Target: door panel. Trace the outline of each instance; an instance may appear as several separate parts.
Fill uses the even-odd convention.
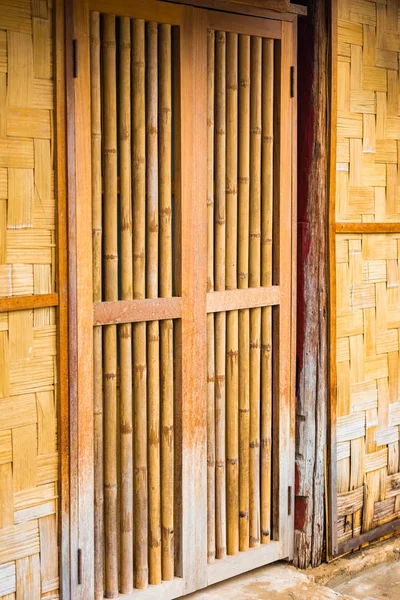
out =
[[[78,313],[86,328],[92,319],[94,343],[76,348],[78,372],[82,363],[88,376],[93,372],[93,389],[78,386],[77,406],[92,410],[93,425],[84,433],[93,440],[94,456],[85,446],[78,459],[78,474],[87,465],[94,467],[94,483],[83,481],[78,503],[89,520],[78,519],[78,548],[89,571],[83,597],[114,597],[173,598],[291,554],[293,461],[291,362],[292,222],[291,154],[293,100],[289,97],[294,24],[235,16],[159,2],[113,2],[76,0],[74,22],[79,51],[79,70],[68,83],[75,100],[76,165],[87,165],[76,182],[76,213],[90,221],[77,228],[77,273],[84,285],[76,289]],[[90,115],[81,101],[90,97]]]

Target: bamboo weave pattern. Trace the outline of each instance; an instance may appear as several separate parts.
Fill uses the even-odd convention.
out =
[[[399,261],[400,235],[372,233],[363,235],[337,235],[336,249],[337,271],[337,378],[338,540],[344,541],[398,517],[400,509],[399,414],[400,401],[399,326],[400,322]],[[400,7],[397,0],[381,3],[365,0],[341,0],[338,4],[338,125],[336,219],[341,222],[399,222],[400,216],[398,169],[399,159],[400,125],[399,97]]]
[[[57,530],[58,466],[57,438],[56,323],[55,309],[50,308],[12,312],[0,315],[0,598],[15,600],[24,598],[55,599],[59,597]],[[55,290],[55,208],[53,174],[53,114],[52,17],[51,2],[23,0],[16,2],[5,0],[0,3],[0,297],[49,293]]]

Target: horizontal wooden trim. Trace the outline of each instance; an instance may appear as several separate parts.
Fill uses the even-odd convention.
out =
[[[232,32],[240,34],[245,34],[266,37],[264,38],[281,39],[282,35],[282,25],[280,21],[276,20],[267,20],[255,17],[250,20],[244,19],[239,15],[224,13],[220,13],[213,11],[208,11],[208,26],[210,29],[221,30],[228,32]]]
[[[217,560],[213,563],[208,565],[207,570],[207,579],[208,585],[212,585],[221,581],[234,577],[243,573],[271,563],[288,557],[284,552],[282,543],[277,541],[272,541],[268,544],[259,546],[258,548],[252,548],[245,552],[241,552],[237,555],[229,556],[221,560]]]
[[[178,4],[171,4],[155,0],[113,0],[111,3],[110,0],[89,0],[89,10],[107,14],[112,14],[118,16],[127,16],[132,18],[143,19],[147,21],[156,21],[160,23],[167,23],[173,25],[178,25],[182,23],[183,7]]]
[[[133,300],[96,303],[93,307],[93,324],[96,326],[100,325],[128,323],[181,318],[182,312],[182,299],[178,297],[164,298]]]
[[[58,293],[53,293],[49,294],[45,294],[22,296],[0,298],[0,313],[12,311],[25,310],[58,306],[59,300]]]
[[[335,232],[338,233],[400,233],[400,222],[398,223],[335,223]]]
[[[307,16],[307,8],[296,4],[290,4],[287,11],[281,12],[271,7],[265,8],[261,8],[258,3],[257,7],[250,1],[245,3],[232,0],[166,0],[164,1],[188,5],[203,8],[210,9],[256,17],[274,19],[285,21],[293,21],[297,15]]]
[[[180,578],[175,578],[170,581],[164,581],[158,585],[150,585],[145,589],[134,589],[132,593],[128,594],[121,594],[118,596],[119,600],[172,600],[181,597],[184,593],[184,581]]]
[[[356,548],[357,548],[368,542],[377,541],[384,536],[395,532],[400,531],[400,517],[390,522],[370,530],[355,538],[350,539],[338,544],[338,549],[337,556],[345,554]]]
[[[279,286],[266,287],[242,289],[220,291],[216,292],[211,292],[207,294],[207,312],[211,313],[228,311],[247,308],[253,308],[265,306],[270,306],[279,304],[281,300],[281,291]]]

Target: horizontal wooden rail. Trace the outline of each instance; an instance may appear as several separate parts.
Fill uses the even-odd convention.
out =
[[[282,24],[280,21],[266,20],[255,17],[251,19],[251,21],[244,19],[239,15],[224,13],[216,13],[213,11],[208,11],[208,25],[209,29],[220,30],[241,34],[256,35],[273,39],[282,39]]]
[[[352,550],[370,542],[377,541],[381,538],[392,533],[398,532],[400,529],[400,519],[395,519],[395,520],[372,529],[354,538],[352,538],[343,542],[338,544],[338,551],[336,556],[346,554]]]
[[[353,223],[335,223],[335,229],[336,233],[369,233],[373,234],[386,233],[400,233],[400,223],[357,223],[351,222]]]
[[[241,289],[229,290],[207,293],[207,312],[211,313],[235,310],[246,308],[251,308],[279,305],[282,297],[280,286],[272,286],[270,287],[265,287]]]
[[[44,294],[24,296],[20,296],[0,298],[0,313],[21,310],[27,310],[39,308],[53,307],[58,306],[59,300],[58,293],[52,293],[50,294]]]
[[[95,326],[102,325],[128,323],[181,318],[182,312],[182,299],[178,297],[162,298],[138,300],[133,300],[95,303],[93,309],[93,323]]]

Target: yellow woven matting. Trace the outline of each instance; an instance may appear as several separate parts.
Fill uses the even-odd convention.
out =
[[[12,600],[33,599],[55,599],[59,597],[57,527],[58,488],[56,353],[56,337],[55,308],[45,308],[0,314],[0,599]],[[55,290],[55,215],[53,157],[53,71],[51,51],[52,17],[51,2],[44,0],[1,0],[0,5],[0,297],[48,293]]]
[[[338,539],[344,541],[400,516],[400,477],[399,446],[400,402],[399,330],[400,324],[400,235],[372,233],[363,235],[337,235],[336,255],[337,265],[337,407]],[[400,216],[398,169],[400,154],[399,67],[400,37],[400,2],[396,0],[381,2],[365,0],[338,0],[338,121],[336,218],[338,222],[399,222]]]
[[[379,2],[364,0],[338,0],[338,72],[337,173],[336,216],[338,221],[357,222],[395,222],[400,220],[400,205],[398,189],[398,176],[400,125],[399,98],[399,53],[400,49],[399,4],[398,0]]]
[[[400,316],[400,234],[379,234],[351,235],[339,234],[337,238],[337,346],[338,410],[337,431],[338,471],[338,529],[339,541],[345,540],[384,523],[400,515],[400,469],[399,456],[400,392],[399,338]]]

